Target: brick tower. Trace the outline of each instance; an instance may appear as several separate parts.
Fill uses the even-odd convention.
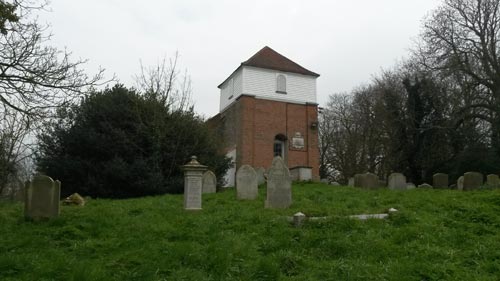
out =
[[[221,135],[224,141],[227,156],[233,159],[236,166],[229,170],[226,176],[227,186],[234,186],[235,172],[241,165],[246,164],[256,167],[268,168],[271,164],[273,157],[278,155],[284,158],[285,162],[290,169],[305,169],[313,181],[319,179],[318,125],[316,95],[316,79],[320,75],[308,70],[266,46],[238,67],[233,73],[218,86],[220,90],[220,112],[208,121],[209,125]]]

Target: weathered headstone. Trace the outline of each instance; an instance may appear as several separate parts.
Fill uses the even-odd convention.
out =
[[[378,182],[378,187],[387,187],[387,182],[384,180],[379,179]]]
[[[207,169],[207,166],[201,165],[197,160],[196,156],[192,156],[191,161],[182,167],[184,174],[184,210],[202,210],[202,188],[203,184],[202,180],[203,174]]]
[[[433,175],[433,187],[436,188],[448,188],[449,183],[448,180],[448,174],[441,173],[437,173]]]
[[[399,173],[393,173],[389,175],[388,181],[388,185],[389,189],[396,190],[405,190],[407,189],[406,178],[403,174]]]
[[[472,190],[477,189],[481,186],[483,185],[483,176],[481,173],[477,172],[465,172],[464,175],[463,186],[463,190]]]
[[[354,177],[350,177],[352,178],[349,178],[348,182],[348,186],[352,187],[356,186],[355,185]]]
[[[256,169],[257,179],[258,186],[259,185],[261,185],[265,183],[266,182],[265,175],[266,171],[265,168],[261,167],[260,167]]]
[[[434,187],[429,184],[425,183],[424,183],[419,185],[418,184],[418,188],[432,189]]]
[[[355,174],[353,179],[354,185],[352,186],[357,187],[362,187],[363,174]]]
[[[271,167],[269,171],[267,185],[267,199],[265,205],[266,208],[288,208],[292,203],[292,199],[291,180],[290,173],[283,160],[281,157],[278,156],[273,159]]]
[[[415,184],[414,184],[410,182],[406,184],[406,188],[407,190],[414,189],[416,188]]]
[[[331,182],[330,185],[335,186],[339,186],[341,185],[337,182]]]
[[[494,174],[490,174],[488,175],[487,176],[487,185],[490,187],[495,188],[500,187],[500,180],[498,175]]]
[[[24,214],[26,218],[36,220],[55,218],[59,216],[60,208],[60,193],[61,185],[60,181],[55,181],[50,177],[43,175],[36,175],[31,182],[26,182],[25,191],[25,205]]]
[[[245,200],[255,200],[258,196],[258,188],[257,175],[254,169],[249,165],[242,165],[238,170],[236,176],[236,184],[237,198]],[[269,178],[269,174],[267,174],[268,180]]]
[[[320,182],[326,184],[330,183],[329,182],[329,180],[325,178],[320,179]]]
[[[363,174],[361,180],[361,187],[363,188],[370,189],[374,189],[378,187],[379,187],[379,180],[377,175],[368,172],[368,173]]]
[[[464,176],[460,176],[457,181],[457,190],[463,190]]]
[[[299,213],[294,214],[293,219],[293,223],[295,227],[299,227],[302,226],[302,225],[307,218],[306,215],[301,212],[297,212]]]
[[[215,174],[212,171],[208,170],[207,171],[203,173],[202,182],[202,193],[216,193],[216,188],[217,182]]]

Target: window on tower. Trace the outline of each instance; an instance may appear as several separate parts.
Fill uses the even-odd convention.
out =
[[[276,92],[279,93],[286,94],[286,79],[285,75],[281,74],[280,73],[277,77],[277,85]]]

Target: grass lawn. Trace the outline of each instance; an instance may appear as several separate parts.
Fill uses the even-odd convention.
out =
[[[22,204],[0,202],[0,280],[299,280],[500,280],[500,190],[485,190],[469,192],[418,189],[402,192],[383,190],[369,191],[346,187],[334,187],[321,184],[294,184],[293,189],[293,206],[286,210],[264,210],[265,188],[260,188],[258,201],[237,201],[234,190],[203,196],[203,211],[188,212],[182,209],[182,195],[169,195],[126,200],[90,200],[85,207],[62,206],[60,219],[37,223],[24,221]],[[302,228],[293,228],[284,217],[299,211],[309,216],[330,216],[327,220],[307,222]],[[388,219],[361,221],[345,218],[346,215],[385,212],[392,207],[400,211]]]

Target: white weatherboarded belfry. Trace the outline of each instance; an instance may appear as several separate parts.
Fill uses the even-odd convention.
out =
[[[218,87],[220,91],[220,112],[207,121],[208,126],[223,139],[225,145],[224,150],[227,157],[231,158],[234,164],[234,168],[230,169],[224,178],[227,186],[234,186],[236,172],[244,165],[268,168],[274,157],[279,155],[292,171],[300,167],[300,180],[319,180],[318,110],[316,84],[319,74],[305,68],[272,49],[266,46],[238,66]],[[261,176],[258,181],[262,183]]]
[[[289,171],[281,157],[277,156],[273,160],[271,167],[268,174],[267,187],[267,199],[265,203],[265,208],[288,208],[292,203],[291,176]]]

